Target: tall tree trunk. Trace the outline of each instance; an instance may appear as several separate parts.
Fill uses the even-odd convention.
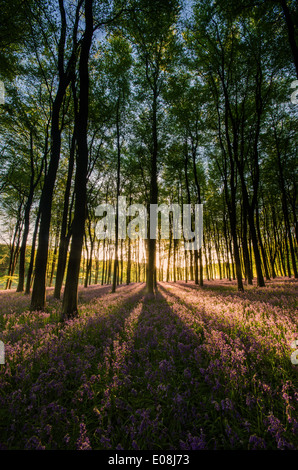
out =
[[[85,30],[81,45],[81,52],[79,66],[79,110],[76,117],[77,121],[77,126],[76,137],[78,149],[76,163],[75,190],[76,195],[74,217],[72,227],[72,240],[62,307],[62,315],[64,319],[74,316],[78,310],[78,285],[82,250],[85,227],[87,196],[88,147],[87,136],[89,101],[89,57],[93,34],[93,0],[85,0]]]
[[[120,136],[120,93],[119,93],[116,110],[116,122],[117,144],[117,188],[116,195],[117,193],[116,207],[115,230],[115,249],[114,268],[112,288],[113,294],[116,290],[118,271],[118,234],[119,236],[118,230],[119,210],[119,206],[118,199],[120,195],[120,175],[121,159]]]
[[[205,263],[206,277],[208,281],[210,280],[209,269],[208,253],[207,252],[206,236],[204,234],[203,241],[204,251],[205,259]]]
[[[109,244],[109,255],[108,264],[107,279],[106,283],[109,284],[111,283],[111,272],[112,270],[113,250],[111,246],[111,244]]]
[[[59,249],[56,278],[54,293],[54,298],[60,299],[62,286],[64,277],[67,259],[67,254],[70,238],[70,226],[67,234],[68,217],[69,207],[69,202],[73,172],[74,167],[75,153],[76,144],[75,137],[75,129],[73,132],[70,150],[68,165],[68,169],[67,180],[65,189],[64,198],[62,220],[60,236]]]
[[[257,285],[260,287],[264,287],[265,285],[262,269],[262,263],[261,259],[256,230],[255,226],[254,215],[253,211],[251,207],[249,207],[248,212],[248,219],[250,228],[250,232],[253,249],[255,261],[255,265],[257,274]]]
[[[235,170],[233,158],[230,158],[231,169],[230,180],[230,187],[231,195],[229,198],[229,192],[227,186],[227,181],[225,178],[225,188],[226,200],[228,208],[230,223],[230,227],[233,246],[233,253],[235,264],[235,268],[232,262],[233,274],[233,278],[237,280],[238,291],[244,291],[241,267],[240,254],[238,244],[237,230],[236,201],[236,193]],[[230,245],[230,250],[232,248]]]
[[[289,7],[286,0],[279,0],[283,11],[287,28],[288,32],[288,37],[290,46],[292,53],[296,71],[297,78],[298,76],[298,46],[296,40],[296,36],[295,27]],[[294,13],[297,15],[297,12]],[[296,25],[297,27],[297,22]]]
[[[229,281],[231,281],[230,263],[229,260],[229,245],[227,231],[227,224],[226,219],[227,218],[223,217],[223,226],[225,243],[226,253],[226,274]],[[224,199],[224,213],[225,211],[225,201]]]
[[[95,263],[95,271],[94,284],[97,285],[98,283],[99,266],[99,262],[98,258],[96,258]]]
[[[284,174],[281,156],[281,152],[279,140],[277,134],[276,128],[275,127],[274,132],[276,144],[277,155],[277,159],[279,174],[279,184],[281,192],[282,198],[282,206],[284,218],[285,223],[286,233],[288,239],[291,256],[293,269],[295,278],[298,278],[298,271],[297,267],[294,247],[293,243],[290,223],[288,206],[285,185]],[[291,268],[288,268],[289,273]],[[287,251],[288,254],[288,248]]]
[[[158,202],[157,166],[158,148],[157,125],[157,85],[155,84],[153,91],[152,114],[152,142],[153,146],[151,156],[151,173],[150,196],[150,204],[157,204]],[[150,236],[150,231],[151,221],[149,215],[149,227],[148,248],[148,263],[146,283],[146,288],[148,293],[154,293],[154,289],[156,286],[156,238]],[[150,215],[150,209],[149,212]]]
[[[199,250],[195,248],[195,283],[201,285],[199,286],[203,286],[203,268],[202,253],[202,249],[200,246]],[[192,151],[193,171],[195,180],[195,184],[197,192],[197,200],[198,204],[201,204],[201,190],[197,172],[196,161],[197,143],[192,145]],[[198,262],[199,264],[199,274],[198,271]]]
[[[105,279],[106,260],[106,249],[105,244],[106,246],[106,241],[104,237],[103,244],[103,253],[102,266],[102,270],[101,285],[104,285]]]
[[[88,285],[89,273],[89,261],[90,257],[89,256],[89,252],[87,239],[87,235],[85,232],[84,237],[85,241],[86,259],[86,272],[84,272],[84,277],[83,275],[84,281],[84,286],[86,289]]]
[[[177,274],[176,259],[177,255],[176,250],[177,244],[177,240],[174,239],[173,242],[173,281],[176,282],[177,278]]]
[[[167,268],[166,281],[169,282],[170,278],[170,264],[171,260],[172,242],[172,224],[171,226],[170,224],[170,229],[169,244],[168,253]],[[171,220],[170,223],[171,224]]]
[[[237,175],[235,165],[235,154],[234,156],[235,145],[232,145],[229,129],[229,116],[230,110],[228,94],[223,78],[225,74],[223,70],[223,74],[221,78],[225,93],[225,108],[224,113],[225,133],[224,135],[227,147],[227,151],[223,140],[220,110],[218,100],[216,105],[217,109],[219,138],[223,160],[223,169],[222,173],[224,186],[225,199],[227,205],[230,223],[230,228],[233,245],[233,252],[235,264],[235,270],[234,267],[234,263],[232,263],[233,273],[233,279],[236,273],[238,291],[244,291],[242,276],[240,256],[238,244],[237,229],[237,208],[236,204],[237,180]],[[228,174],[228,165],[229,169],[230,174]],[[220,167],[219,162],[218,165]]]
[[[64,94],[61,86],[58,91],[56,99],[53,105],[53,111],[51,137],[52,142],[51,153],[51,158],[47,174],[45,180],[42,192],[40,208],[41,210],[41,216],[39,232],[39,239],[35,263],[35,278],[32,293],[30,310],[43,310],[46,302],[46,294],[45,290],[46,282],[46,272],[48,256],[49,239],[49,235],[51,216],[52,198],[60,154],[60,149],[61,139],[59,125],[59,113]]]
[[[264,248],[261,232],[260,228],[259,213],[258,206],[257,204],[256,211],[256,228],[259,242],[264,268],[266,279],[266,280],[270,280],[270,277],[268,267],[268,263],[265,249]]]
[[[243,221],[242,228],[243,228],[242,233],[242,242],[243,256],[245,271],[247,282],[250,285],[254,284],[253,283],[253,275],[251,269],[250,263],[250,259],[248,247],[247,232],[247,214],[246,207],[244,204],[242,207],[242,223]]]
[[[30,294],[31,285],[33,269],[34,265],[35,251],[36,241],[37,239],[38,229],[40,217],[40,210],[39,208],[35,223],[35,226],[33,234],[32,241],[30,259],[27,275],[26,285],[25,294],[28,295]]]
[[[59,239],[58,232],[55,237],[55,242],[53,255],[51,271],[50,276],[49,283],[49,287],[53,286],[52,285],[54,275],[56,264],[57,255],[58,249],[58,241]]]
[[[10,289],[12,282],[12,276],[13,276],[19,252],[20,236],[22,228],[22,220],[21,216],[23,205],[23,197],[18,207],[17,218],[15,228],[11,245],[10,246],[10,255],[8,269],[8,275],[5,289]]]
[[[129,236],[128,239],[128,246],[127,263],[127,269],[126,284],[129,285],[131,281],[131,240]]]
[[[19,277],[18,281],[17,292],[23,292],[24,288],[25,272],[25,260],[27,240],[29,232],[30,218],[30,213],[33,200],[35,186],[34,181],[34,170],[33,147],[33,133],[31,129],[30,134],[30,157],[31,171],[29,192],[25,208],[24,219],[24,228],[21,246],[20,248],[19,263]]]
[[[67,24],[64,4],[64,0],[59,0],[59,7],[61,19],[61,26],[60,37],[58,47],[58,64],[59,80],[57,93],[52,106],[51,131],[51,155],[48,170],[46,174],[40,202],[41,217],[40,221],[38,245],[35,263],[35,274],[30,307],[31,310],[43,310],[46,302],[46,274],[48,255],[49,235],[51,219],[52,200],[57,171],[60,157],[61,141],[60,113],[64,97],[73,75],[77,57],[77,43],[74,42],[73,49],[66,68],[65,69],[64,62]],[[80,1],[77,8],[73,36],[75,39],[79,19]]]
[[[123,239],[121,239],[121,246],[120,253],[121,257],[120,266],[120,277],[119,282],[121,286],[123,282]]]

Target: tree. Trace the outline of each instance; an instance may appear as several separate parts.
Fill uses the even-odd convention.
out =
[[[129,43],[119,34],[113,33],[108,40],[108,46],[104,53],[104,63],[102,64],[103,72],[105,73],[106,85],[109,91],[109,96],[111,111],[114,116],[114,125],[116,132],[115,138],[116,142],[116,152],[117,156],[116,161],[116,206],[115,229],[115,249],[114,266],[112,288],[112,292],[116,291],[117,278],[119,266],[118,261],[119,235],[118,230],[119,208],[118,199],[120,195],[121,175],[121,157],[123,142],[124,115],[130,91],[130,84],[131,76],[130,71],[132,64],[131,49]]]
[[[297,77],[298,77],[298,33],[297,0],[271,0],[267,1],[263,0],[217,0],[215,3],[227,17],[236,19],[243,18],[248,18],[260,24],[261,29],[265,34],[270,42],[274,45],[274,54],[287,63],[290,58],[294,64]]]
[[[5,80],[12,81],[22,70],[21,59],[30,37],[30,23],[28,20],[33,1],[29,0],[25,2],[21,0],[13,0],[2,2],[1,7],[0,41],[0,78]]]
[[[72,239],[66,280],[63,301],[62,312],[63,318],[69,318],[77,313],[77,307],[78,284],[81,256],[85,228],[87,193],[88,151],[87,133],[88,123],[89,97],[89,59],[92,40],[94,32],[93,17],[93,0],[85,0],[84,10],[85,18],[85,28],[82,40],[79,64],[79,109],[75,116],[75,123],[77,147],[76,162],[75,187],[75,207],[72,225]]]
[[[170,86],[166,94],[170,104],[170,108],[176,119],[178,128],[176,132],[180,133],[184,143],[184,151],[186,187],[190,186],[188,180],[189,176],[193,181],[196,194],[196,204],[202,204],[203,200],[202,187],[204,183],[204,172],[202,162],[202,158],[206,141],[206,127],[204,117],[204,94],[205,92],[204,87],[193,75],[189,70],[185,71],[185,67],[182,67],[182,73],[180,69],[171,77]],[[202,248],[194,251],[195,275],[195,283],[203,287],[203,269]],[[188,188],[187,193],[188,193],[187,202],[191,205],[191,199]],[[186,56],[188,51],[185,51]]]
[[[138,56],[138,65],[143,74],[139,78],[138,86],[143,88],[147,103],[150,107],[151,144],[150,155],[150,194],[147,202],[149,207],[158,203],[158,183],[159,141],[158,116],[161,103],[161,95],[162,89],[165,83],[165,73],[170,62],[173,58],[175,39],[175,33],[174,28],[179,11],[179,4],[174,0],[161,1],[159,0],[141,0],[135,3],[139,8],[139,12],[132,11],[124,25],[135,50]],[[150,211],[148,211],[148,231],[147,248],[148,254],[146,282],[148,293],[153,293],[156,283],[156,234],[149,233],[152,226],[152,222],[150,222]]]
[[[30,307],[31,311],[44,309],[46,300],[46,270],[48,257],[49,237],[51,218],[52,197],[60,158],[61,140],[61,110],[66,91],[72,80],[76,64],[79,45],[77,38],[77,34],[80,10],[82,0],[79,0],[76,8],[75,17],[72,34],[73,42],[72,49],[67,60],[66,57],[66,46],[67,24],[64,0],[59,0],[59,10],[61,22],[60,27],[60,35],[58,47],[58,53],[57,64],[59,81],[55,97],[52,103],[51,125],[50,136],[51,145],[50,152],[50,159],[45,178],[40,203],[40,208],[41,214],[39,232],[39,238],[35,264],[35,275]]]

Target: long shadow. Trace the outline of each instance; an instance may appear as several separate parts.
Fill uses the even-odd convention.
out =
[[[80,288],[78,293],[79,297],[79,302],[87,302],[91,301],[95,298],[98,298],[110,293],[112,293],[112,284],[100,286],[98,285],[91,285],[86,288],[82,287]],[[115,296],[120,292],[134,289],[141,285],[137,283],[131,283],[128,285],[124,284],[118,285],[114,294]]]
[[[31,295],[25,295],[24,292],[18,293],[15,290],[13,291],[0,291],[0,314],[11,313],[21,313],[29,310]],[[91,285],[86,288],[82,286],[79,286],[78,293],[78,304],[82,305],[112,292],[112,285]],[[45,311],[49,308],[57,307],[59,309],[61,306],[63,297],[64,287],[62,288],[60,299],[54,298],[54,287],[46,287],[46,304]],[[130,290],[141,284],[135,283],[131,283],[128,285],[123,284],[118,286],[114,295],[120,292]]]
[[[257,351],[263,351],[265,345],[266,339],[266,335],[264,338],[264,345],[260,341],[256,339],[255,335],[250,333],[250,329],[251,325],[247,325],[245,336],[242,330],[237,333],[238,337],[243,342],[244,346],[249,348],[251,344],[254,344]],[[186,307],[193,316],[194,320],[199,318],[194,314],[194,305],[188,302],[177,294],[167,291],[164,286],[159,286],[162,291],[166,294],[170,296],[174,301],[178,302]],[[270,352],[270,358],[274,363],[276,368],[280,367],[282,369],[286,368],[285,367],[284,359],[276,354],[271,347]],[[233,330],[233,335],[235,335],[235,327],[225,316],[225,322],[220,323],[220,327],[221,331],[226,331],[229,335]],[[213,317],[212,313],[208,313],[205,309],[200,312],[200,317],[204,322],[214,318]],[[289,354],[289,364],[288,371],[290,374],[293,373],[293,377],[295,377],[295,371],[290,362],[290,352]],[[234,297],[232,303],[236,303]]]
[[[44,328],[45,339],[41,338],[37,331],[37,349],[33,349],[22,362],[11,363],[7,353],[6,364],[9,368],[10,379],[8,385],[9,392],[5,393],[5,386],[2,390],[6,398],[2,402],[2,412],[8,416],[3,436],[7,432],[10,437],[10,424],[15,419],[21,419],[18,412],[8,412],[9,409],[18,409],[14,396],[11,392],[11,386],[17,385],[24,404],[30,405],[33,411],[27,411],[28,421],[39,426],[39,418],[44,412],[47,416],[47,409],[57,400],[57,412],[63,408],[70,416],[71,408],[76,408],[72,401],[80,388],[91,374],[98,374],[99,364],[105,364],[106,355],[111,348],[114,339],[123,330],[125,322],[135,307],[144,297],[144,288],[140,286],[131,286],[132,292],[128,292],[123,301],[115,302],[111,309],[100,312],[101,305],[97,306],[92,304],[91,308],[95,310],[86,316],[79,316],[65,323],[63,329],[57,325],[57,330],[52,324],[50,329]],[[34,403],[32,408],[31,393],[38,395],[38,404]],[[65,417],[61,415],[61,429]],[[97,379],[101,384],[102,376],[98,375]],[[52,386],[57,387],[60,391],[56,393]],[[20,437],[20,441],[26,439],[25,435]],[[86,411],[92,414],[92,408]],[[45,341],[40,345],[39,339]],[[39,330],[43,335],[43,329]],[[25,391],[23,396],[21,390]]]
[[[186,378],[191,363],[194,372],[195,360],[193,354],[195,349],[201,342],[200,336],[192,329],[185,325],[169,305],[165,297],[158,288],[156,296],[146,295],[133,334],[133,342],[129,351],[125,348],[125,365],[122,371],[118,371],[121,377],[119,381],[119,390],[111,390],[112,396],[119,396],[118,400],[111,400],[108,412],[110,428],[101,421],[101,427],[106,429],[103,437],[108,440],[112,440],[115,447],[119,445],[128,450],[133,448],[144,450],[160,450],[160,441],[164,442],[162,450],[179,448],[179,439],[187,439],[186,430],[191,426],[193,432],[200,433],[201,420],[204,406],[203,397],[210,396],[212,389],[205,383],[199,370],[199,366],[195,367],[196,376]],[[197,397],[193,402],[188,401],[190,395]],[[194,412],[198,415],[193,424]]]
[[[160,283],[160,285],[174,288],[180,288],[192,290],[207,297],[214,297],[219,295],[224,298],[232,298],[234,303],[247,300],[251,303],[265,302],[270,305],[275,306],[283,306],[283,296],[292,297],[294,303],[296,296],[295,290],[298,290],[298,282],[289,283],[288,286],[283,285],[281,286],[277,283],[272,282],[263,288],[259,288],[256,286],[251,286],[242,293],[232,286],[226,286],[207,284],[202,287],[182,281],[178,281],[177,283]],[[294,290],[290,292],[289,287]]]
[[[238,292],[237,289],[237,285],[231,281],[231,283],[225,282],[227,283],[217,284],[213,283],[209,281],[204,281],[203,285],[196,284],[192,281],[188,281],[188,282],[180,280],[172,283],[163,282],[162,284],[169,284],[173,285],[174,288],[175,285],[179,285],[201,292],[206,290],[209,291],[214,291],[216,292],[218,290],[233,293]]]
[[[233,335],[237,334],[239,338],[243,343],[244,347],[249,349],[253,343],[256,351],[262,351],[262,356],[264,353],[264,348],[266,351],[266,336],[263,337],[264,341],[257,340],[255,334],[249,330],[253,327],[253,324],[246,325],[245,334],[242,329],[236,332],[235,329],[235,325],[231,321],[227,320],[227,316],[225,316],[225,321],[220,323],[220,327],[221,331],[225,331],[229,335],[233,330]],[[194,317],[194,320],[198,318],[194,312],[194,305],[188,302],[183,298],[173,292],[168,292],[164,286],[160,286],[160,289],[175,300],[184,305]],[[279,355],[273,351],[271,346],[270,348],[270,353],[268,349],[268,355],[270,355],[270,360],[274,363],[276,368],[285,369],[285,363],[284,358]],[[213,317],[212,312],[208,313],[205,309],[200,312],[200,317],[204,322],[214,318]],[[290,360],[290,356],[291,352],[289,350],[288,372],[292,376],[295,381],[295,369],[291,364]],[[234,299],[230,303],[236,304],[239,299],[232,298]]]
[[[197,318],[194,313],[194,311],[195,305],[189,302],[171,290],[166,289],[166,287],[162,285],[159,285],[159,289],[166,295],[172,298],[174,302],[181,304],[186,307],[190,314],[193,315],[194,320]],[[200,318],[205,320],[206,322],[209,318],[213,318],[212,314],[209,314],[204,310],[200,312]],[[180,291],[185,292],[182,285],[182,287],[177,285],[176,288],[176,292],[180,287]],[[217,295],[215,294],[209,293],[211,297]],[[227,325],[227,323],[224,324]]]
[[[93,300],[101,297],[107,294],[112,293],[112,284],[99,285],[101,284],[94,284],[87,287],[79,286],[78,291],[78,301],[79,305],[87,302],[91,302]],[[124,284],[117,286],[116,290],[114,294],[115,295],[120,292],[130,290],[134,288],[140,284],[135,283],[131,283],[128,285]],[[49,303],[57,301],[53,296],[54,289],[52,289],[47,291],[47,300]],[[61,291],[61,299],[63,298],[64,286]]]
[[[145,296],[142,309],[133,334],[133,344],[129,351],[126,350],[125,367],[123,371],[124,380],[117,390],[112,393],[119,397],[108,410],[110,427],[101,432],[114,446],[128,450],[133,448],[144,450],[174,450],[184,448],[200,449],[205,447],[204,438],[201,442],[198,438],[203,428],[209,442],[209,449],[218,442],[220,447],[223,430],[214,427],[214,418],[219,419],[222,412],[234,422],[241,423],[245,413],[245,395],[240,409],[235,403],[230,410],[223,408],[206,417],[213,407],[212,403],[213,397],[220,396],[220,400],[226,396],[224,390],[230,390],[228,375],[220,386],[221,390],[217,396],[218,384],[214,379],[210,379],[205,373],[212,358],[206,351],[201,354],[204,337],[186,324],[167,302],[169,298],[183,305],[193,314],[193,306],[159,284],[156,296]],[[271,358],[277,368],[281,365],[280,358],[271,353]],[[188,442],[189,432],[193,436],[197,436],[195,445]],[[206,322],[212,313],[204,312],[202,319]],[[229,446],[229,435],[225,434],[226,442]],[[266,375],[259,378],[266,382]],[[180,447],[182,440],[187,447]],[[217,370],[215,366],[215,380]],[[229,328],[228,322],[224,325]],[[248,371],[249,375],[254,371]]]
[[[35,362],[40,360],[44,354],[48,355],[50,361],[56,362],[56,356],[67,350],[73,350],[73,345],[72,330],[77,331],[81,330],[82,336],[92,336],[92,332],[95,328],[101,332],[101,337],[105,340],[111,340],[113,336],[117,334],[123,327],[125,320],[129,315],[135,304],[139,302],[144,295],[144,289],[140,286],[131,286],[128,296],[120,303],[115,303],[109,311],[104,314],[100,312],[96,311],[96,306],[92,303],[90,306],[91,312],[87,318],[79,315],[71,320],[64,323],[60,323],[51,325],[54,333],[52,339],[47,339],[43,346],[38,348],[38,351],[33,352]],[[105,344],[99,345],[97,341],[97,346],[102,350]],[[26,362],[32,360],[29,354],[26,358]],[[76,347],[79,352],[80,348],[77,343]],[[11,341],[8,336],[5,341]],[[64,333],[67,329],[67,335]],[[83,340],[81,345],[84,346]],[[40,331],[42,335],[42,327]],[[44,333],[48,336],[47,332]]]

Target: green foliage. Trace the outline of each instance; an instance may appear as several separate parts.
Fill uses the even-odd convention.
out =
[[[88,231],[98,204],[105,201],[116,202],[118,149],[121,155],[120,193],[135,202],[147,205],[150,199],[152,168],[152,155],[156,152],[159,202],[197,203],[199,197],[204,204],[205,246],[202,250],[207,262],[216,241],[223,264],[234,258],[228,247],[232,237],[228,207],[235,185],[235,211],[237,222],[237,242],[241,248],[243,229],[243,192],[245,187],[250,203],[256,193],[261,234],[267,253],[280,251],[281,258],[285,257],[288,247],[288,236],[283,228],[283,209],[280,192],[285,194],[292,234],[296,231],[297,176],[296,172],[297,142],[295,127],[297,112],[295,105],[290,105],[291,83],[295,76],[287,29],[281,2],[203,0],[186,4],[177,0],[158,0],[104,1],[93,0],[95,33],[89,62],[90,84],[88,126],[88,161],[86,243],[90,243]],[[18,2],[4,2],[3,19],[0,28],[0,77],[5,81],[6,103],[0,107],[0,170],[1,212],[9,239],[13,238],[13,222],[22,222],[32,175],[41,177],[35,190],[30,220],[30,237],[33,230],[45,174],[48,168],[51,149],[51,120],[58,81],[59,36],[63,25],[57,1]],[[50,240],[53,244],[61,229],[76,107],[79,90],[78,68],[84,21],[84,1],[63,2],[66,18],[64,67],[71,56],[74,43],[78,45],[73,80],[64,96],[59,118],[61,133],[61,151],[52,206]],[[67,222],[70,230],[74,206],[74,168],[69,199]],[[297,26],[296,1],[287,1],[293,23]],[[77,32],[75,28],[76,11],[80,18]],[[191,15],[185,20],[185,9],[188,5]],[[275,216],[278,224],[275,231],[273,220]],[[163,250],[170,249],[166,241]],[[290,268],[293,262],[288,254]],[[261,110],[258,122],[258,105]]]

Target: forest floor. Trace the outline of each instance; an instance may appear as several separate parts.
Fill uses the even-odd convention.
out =
[[[89,449],[136,450],[261,449],[298,449],[298,366],[291,361],[292,342],[298,338],[297,280],[278,278],[268,282],[265,288],[246,286],[244,293],[238,292],[234,281],[208,281],[200,288],[192,282],[159,283],[156,297],[145,295],[143,283],[119,286],[115,294],[111,293],[111,286],[91,286],[79,289],[80,309],[79,316],[64,323],[60,321],[61,302],[53,299],[53,289],[47,289],[48,303],[45,312],[29,312],[30,298],[14,291],[0,291],[0,340],[5,344],[5,364],[0,365],[0,449]]]

